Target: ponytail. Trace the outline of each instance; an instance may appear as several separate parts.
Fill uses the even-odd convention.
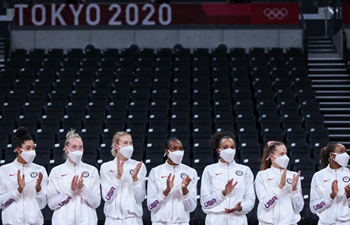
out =
[[[272,163],[270,159],[269,158],[270,154],[272,154],[276,151],[276,147],[281,145],[285,146],[284,143],[277,141],[269,141],[265,147],[263,151],[262,159],[261,164],[260,170],[266,170],[266,169],[271,167]]]
[[[332,151],[333,153],[335,148],[340,143],[336,142],[329,142],[325,147],[321,148],[320,153],[321,167],[322,169],[328,166],[329,162],[329,155]]]

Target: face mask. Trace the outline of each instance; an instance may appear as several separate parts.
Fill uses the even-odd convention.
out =
[[[349,157],[350,156],[346,153],[336,154],[338,153],[334,153],[332,154],[336,155],[334,161],[336,161],[340,166],[344,167],[348,165]]]
[[[132,145],[127,146],[123,147],[118,145],[120,148],[119,152],[124,156],[124,157],[129,159],[132,155],[134,150]]]
[[[178,151],[170,152],[169,150],[168,156],[172,161],[174,164],[178,164],[177,165],[181,163],[184,155],[184,151]]]
[[[32,163],[36,155],[36,154],[35,150],[24,151],[21,147],[20,150],[23,152],[20,154],[22,158],[25,162],[29,164]]]
[[[220,152],[220,157],[225,161],[228,163],[231,163],[233,161],[236,151],[236,149],[229,148],[227,149],[222,150],[220,149],[219,148]]]
[[[279,166],[282,168],[287,168],[289,161],[290,160],[288,156],[286,155],[284,155],[279,157],[275,155],[276,158],[274,162]]]
[[[81,150],[71,151],[67,148],[69,152],[68,155],[69,158],[75,163],[79,163],[81,161],[83,153],[83,150]]]

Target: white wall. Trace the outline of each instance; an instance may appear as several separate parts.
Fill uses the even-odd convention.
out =
[[[302,31],[298,29],[287,30],[285,29],[256,30],[246,29],[222,29],[212,30],[207,29],[203,30],[52,30],[22,31],[18,30],[12,31],[12,48],[23,48],[27,49],[36,48],[42,48],[46,49],[53,48],[61,48],[65,49],[72,48],[82,48],[87,44],[92,44],[97,48],[123,48],[127,47],[131,44],[136,44],[143,48],[153,48],[172,47],[175,43],[180,43],[185,47],[194,48],[199,47],[214,48],[220,43],[224,43],[229,47],[243,47],[247,48],[254,47],[280,47],[284,48],[291,47],[302,47]]]

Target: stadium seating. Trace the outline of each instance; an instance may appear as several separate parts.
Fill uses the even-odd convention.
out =
[[[188,48],[164,49],[144,49],[127,48],[123,49],[69,49],[66,53],[61,49],[33,49],[29,51],[15,48],[0,75],[0,125],[2,129],[0,137],[1,163],[7,163],[14,159],[11,147],[13,131],[20,126],[28,127],[38,145],[36,161],[49,169],[63,161],[62,152],[66,132],[72,128],[81,133],[84,143],[85,154],[83,160],[98,167],[104,162],[111,160],[110,146],[114,132],[124,130],[131,133],[135,147],[134,158],[145,162],[148,170],[163,162],[164,143],[167,138],[176,136],[182,141],[185,151],[184,163],[194,167],[200,176],[205,166],[218,160],[217,153],[212,150],[209,143],[211,135],[216,131],[231,130],[236,134],[237,148],[236,161],[251,167],[255,175],[259,170],[263,146],[270,140],[280,140],[287,144],[291,159],[290,170],[317,171],[319,165],[316,153],[328,140],[328,133],[324,126],[322,116],[308,77],[301,49],[261,48],[252,48],[247,50],[240,48],[222,49]],[[307,189],[310,182],[310,173],[303,172],[304,177],[301,185]],[[204,215],[199,208],[193,213],[197,220],[202,220]],[[250,213],[250,220],[257,216]],[[104,215],[99,210],[99,216]]]

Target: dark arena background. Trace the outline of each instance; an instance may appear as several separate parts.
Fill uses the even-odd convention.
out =
[[[290,159],[289,170],[301,170],[302,187],[305,203],[300,224],[317,224],[317,217],[309,211],[309,198],[311,178],[319,168],[319,150],[330,141],[338,141],[350,148],[350,86],[349,67],[350,3],[338,0],[329,1],[319,0],[251,0],[205,0],[191,1],[171,0],[167,3],[124,0],[83,0],[79,2],[59,0],[3,0],[0,6],[0,145],[1,166],[15,159],[12,146],[14,130],[21,126],[28,128],[37,144],[35,162],[46,167],[48,172],[55,166],[63,162],[62,151],[66,132],[73,128],[81,134],[84,144],[83,161],[99,168],[102,163],[113,159],[110,150],[113,135],[117,131],[131,132],[135,150],[132,158],[145,162],[148,172],[155,166],[163,163],[164,143],[167,138],[175,136],[182,141],[185,151],[184,163],[196,169],[200,177],[205,166],[218,160],[217,153],[210,148],[209,141],[214,131],[231,130],[236,134],[237,152],[235,160],[250,167],[255,175],[259,171],[263,146],[270,140],[280,140],[287,144]],[[205,215],[202,211],[198,200],[198,207],[191,215],[191,224],[204,224]],[[256,206],[248,215],[249,225],[257,224]],[[43,211],[46,224],[50,224],[52,212],[47,206]],[[100,224],[104,224],[103,203],[101,199],[101,205],[97,210]],[[149,212],[144,202],[144,224],[151,224]],[[200,179],[198,185],[198,199],[200,194]]]

